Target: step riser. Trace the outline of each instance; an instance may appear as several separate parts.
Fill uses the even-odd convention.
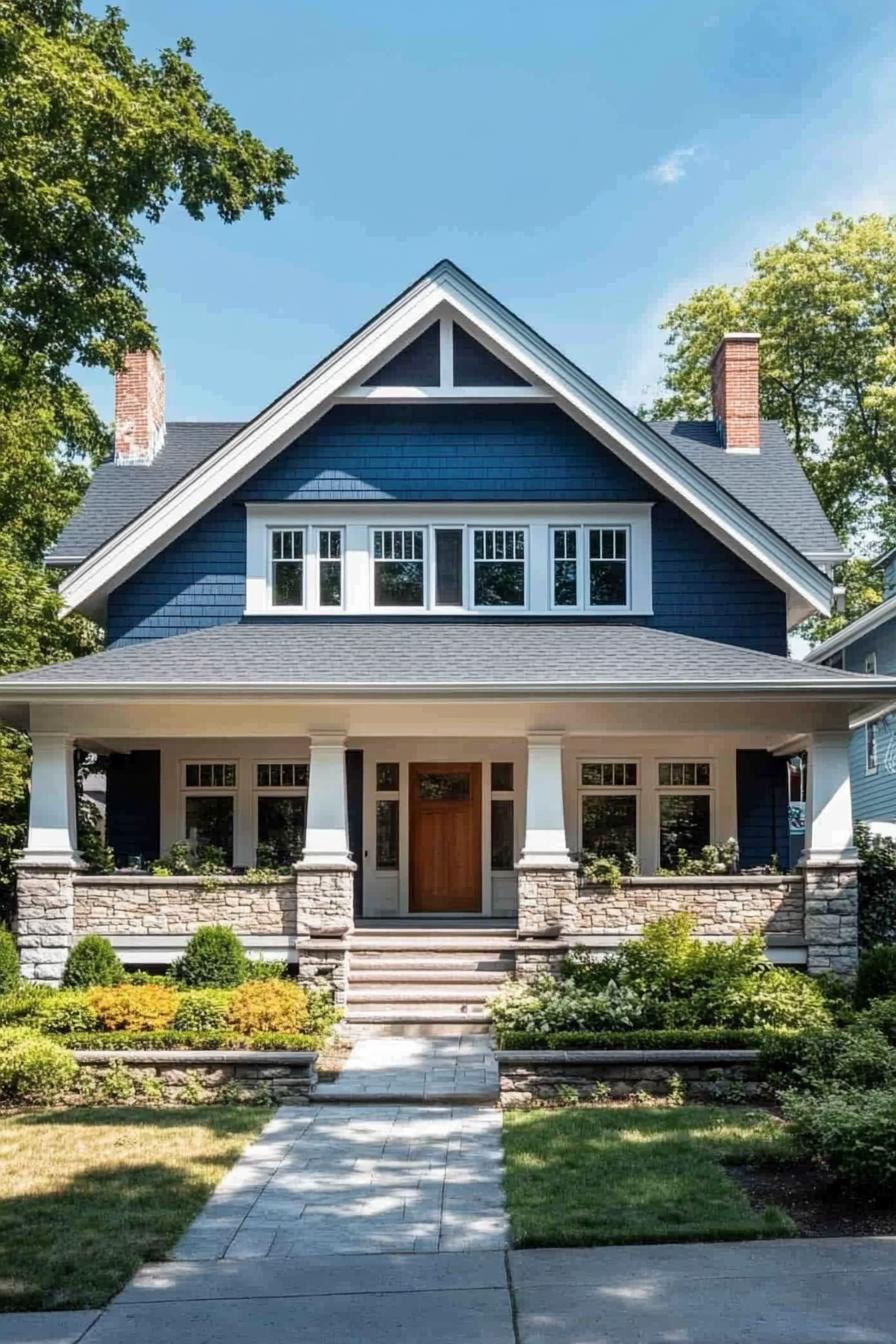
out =
[[[504,972],[446,971],[416,970],[404,971],[356,970],[352,969],[351,978],[352,985],[391,985],[423,984],[448,987],[455,985],[469,984],[478,988],[489,985],[500,986],[507,978]]]
[[[488,1035],[490,1024],[481,1022],[451,1023],[413,1022],[409,1023],[391,1022],[356,1023],[345,1021],[340,1024],[339,1034],[342,1039],[350,1041],[372,1037],[400,1036],[405,1037],[446,1037],[462,1035],[481,1036]]]
[[[403,990],[393,989],[357,988],[350,983],[347,1000],[350,1005],[363,1003],[393,1005],[400,1008],[407,1004],[434,1006],[441,1004],[475,1004],[484,1005],[494,992],[493,987],[484,987],[481,991],[468,987],[461,989],[446,989],[431,987]]]

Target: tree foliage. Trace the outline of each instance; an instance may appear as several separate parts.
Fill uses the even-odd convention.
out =
[[[728,330],[756,330],[762,334],[760,398],[762,417],[780,420],[843,544],[866,554],[896,543],[896,216],[869,215],[855,220],[836,214],[753,256],[750,274],[742,284],[705,287],[671,310],[662,326],[668,332],[663,393],[648,411],[652,418],[708,418],[711,414],[708,368],[720,337]],[[863,565],[845,569],[851,618],[875,604],[882,596]],[[819,639],[844,623],[842,616],[831,622],[813,621],[808,634]]]
[[[142,225],[159,221],[169,204],[178,203],[197,221],[212,209],[227,223],[254,209],[268,219],[285,199],[285,185],[297,170],[286,150],[267,147],[212,98],[192,60],[192,43],[184,38],[152,60],[140,58],[128,46],[126,24],[116,9],[88,15],[79,0],[0,0],[0,674],[80,655],[96,648],[100,633],[80,616],[61,617],[54,579],[43,570],[42,557],[83,494],[91,466],[109,452],[111,437],[71,373],[75,364],[118,369],[128,351],[149,348],[156,342],[144,298],[147,283],[139,258]],[[21,845],[26,812],[27,742],[20,734],[0,730],[0,919],[9,914],[12,858]]]

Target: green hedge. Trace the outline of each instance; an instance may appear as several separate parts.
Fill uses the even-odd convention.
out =
[[[662,1029],[603,1032],[564,1032],[544,1033],[508,1031],[498,1036],[498,1048],[504,1050],[592,1050],[759,1049],[771,1033],[766,1029],[720,1029],[719,1028]]]
[[[187,1031],[168,1030],[152,1032],[76,1032],[57,1039],[68,1048],[74,1050],[220,1050],[224,1049],[314,1051],[320,1050],[321,1042],[317,1036],[294,1033],[261,1032],[248,1037],[225,1031]]]

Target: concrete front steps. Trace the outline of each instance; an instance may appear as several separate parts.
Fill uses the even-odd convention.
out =
[[[366,931],[359,929],[352,935],[349,955],[347,999],[344,1032],[349,1038],[361,1035],[436,1035],[481,1034],[489,1031],[488,999],[515,970],[515,929],[445,929],[401,927]]]

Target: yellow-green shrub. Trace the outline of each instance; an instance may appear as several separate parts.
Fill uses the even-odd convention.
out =
[[[124,984],[106,988],[98,988],[88,991],[87,1001],[97,1014],[101,1025],[105,1030],[144,1031],[163,1030],[172,1026],[177,1012],[178,994],[173,988],[163,985],[132,985]]]
[[[79,1067],[71,1052],[48,1037],[26,1037],[9,1046],[0,1057],[0,1092],[13,1101],[43,1104],[56,1101],[71,1087]]]
[[[203,1031],[221,1029],[227,1025],[227,1012],[231,996],[230,991],[217,989],[201,989],[179,993],[176,1015],[173,1024],[174,1030]]]
[[[284,1032],[301,1032],[308,1021],[308,1000],[305,991],[294,982],[279,980],[249,981],[232,991],[227,1015],[229,1026],[243,1034],[265,1031]]]

